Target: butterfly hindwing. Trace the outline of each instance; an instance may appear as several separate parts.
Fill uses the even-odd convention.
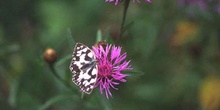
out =
[[[69,69],[70,67],[71,72],[73,73],[72,80],[77,86],[79,86],[82,91],[88,94],[90,94],[92,91],[94,87],[97,77],[98,72],[98,68],[96,64],[96,60],[93,52],[90,48],[85,45],[81,43],[77,43],[75,46],[72,57],[72,59]]]

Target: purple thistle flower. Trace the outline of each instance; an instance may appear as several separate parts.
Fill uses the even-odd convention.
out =
[[[131,66],[129,64],[130,61],[126,61],[127,54],[125,53],[121,54],[121,51],[122,47],[119,47],[106,44],[105,46],[100,45],[96,47],[93,47],[93,49],[95,56],[97,60],[98,70],[98,76],[95,87],[98,87],[99,85],[100,91],[100,92],[102,95],[104,90],[107,99],[110,97],[108,96],[112,96],[111,91],[110,93],[110,88],[112,88],[116,90],[119,90],[115,86],[120,84],[120,82],[126,82],[125,77],[129,76],[126,74],[122,74],[122,71],[125,70],[132,70]]]
[[[115,4],[116,6],[119,2],[120,1],[122,0],[105,0],[105,2],[115,2]],[[138,0],[133,0],[133,3],[136,1],[140,3],[140,1]],[[144,0],[147,2],[151,2],[151,0]]]

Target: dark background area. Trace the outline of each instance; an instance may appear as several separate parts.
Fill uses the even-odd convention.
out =
[[[101,30],[103,35],[109,33],[112,39],[115,39],[119,33],[120,25],[122,21],[123,3],[119,3],[116,7],[113,3],[106,3],[105,0],[55,0],[51,1],[39,0],[0,0],[0,109],[3,110],[73,110],[172,110],[220,110],[220,79],[219,75],[220,67],[220,14],[217,10],[220,5],[219,0],[204,3],[202,6],[187,2],[183,3],[173,0],[152,0],[152,4],[141,1],[141,3],[130,3],[125,24],[133,23],[116,43],[116,45],[123,46],[123,51],[128,53],[127,59],[131,60],[131,64],[135,71],[132,75],[128,77],[126,83],[122,83],[118,86],[119,90],[112,90],[113,96],[108,100],[101,95],[98,89],[94,90],[91,95],[85,95],[83,100],[80,97],[80,93],[72,92],[54,77],[43,57],[44,51],[48,48],[52,48],[57,52],[58,58],[55,67],[58,74],[64,79],[71,84],[72,88],[79,89],[71,81],[72,74],[69,70],[70,58],[75,43],[71,43],[68,36],[72,36],[75,42],[81,42],[89,46],[95,45],[96,41],[97,31]]]

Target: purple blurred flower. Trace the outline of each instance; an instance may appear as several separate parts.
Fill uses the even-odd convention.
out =
[[[218,14],[220,14],[220,2],[216,5],[215,9]]]
[[[219,13],[220,13],[220,1],[216,0],[178,0],[179,5],[184,6],[192,6],[196,7],[201,10],[204,11],[208,12],[209,11],[213,11]]]
[[[203,10],[206,10],[207,8],[207,0],[180,0],[178,1],[180,5],[185,6],[183,5],[195,6]]]
[[[105,0],[105,2],[115,2],[115,6],[116,5],[122,0]],[[136,1],[140,3],[140,1],[138,0],[133,0],[134,3]],[[147,2],[151,2],[151,0],[144,0]]]
[[[110,93],[110,88],[112,88],[116,90],[119,90],[115,86],[120,84],[120,82],[126,82],[125,77],[129,76],[126,74],[122,74],[122,71],[125,70],[132,70],[131,66],[129,64],[130,61],[126,61],[127,54],[125,53],[121,54],[121,51],[122,47],[120,47],[109,45],[108,44],[104,46],[100,45],[97,47],[93,47],[93,50],[97,60],[98,66],[98,76],[95,88],[99,86],[100,90],[100,92],[102,95],[104,90],[107,99],[110,97],[108,96],[112,96],[111,91]]]

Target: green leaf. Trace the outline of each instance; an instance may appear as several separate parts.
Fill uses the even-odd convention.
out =
[[[100,103],[104,108],[104,110],[112,110],[112,106],[110,102],[108,102],[110,101],[106,99],[103,95],[97,94],[96,94],[98,98]]]
[[[85,98],[84,97],[84,92],[81,92],[81,99]]]
[[[101,41],[102,39],[102,34],[100,28],[97,32],[96,41],[97,42]]]
[[[156,84],[150,83],[152,84],[148,84],[136,85],[136,87],[134,88],[136,91],[134,93],[137,98],[144,100],[152,101],[153,102],[157,102],[159,100],[164,100],[162,99],[161,98],[163,94],[164,89],[165,90],[164,86],[160,84]]]
[[[73,49],[76,42],[75,41],[73,37],[72,38],[72,34],[70,28],[68,28],[67,31],[67,39],[69,44],[69,48],[72,50]]]
[[[103,36],[104,41],[105,40],[109,39],[110,35],[110,28],[109,26],[106,30],[106,32]]]
[[[130,28],[134,23],[134,21],[131,21],[131,22],[125,25],[122,31],[123,32]]]
[[[107,28],[106,33],[107,34],[103,35],[103,40],[104,40],[109,43],[112,44],[114,44],[114,42],[111,36],[110,35],[110,28]]]
[[[52,98],[45,102],[46,103],[42,105],[39,109],[40,110],[46,110],[48,108],[52,105],[58,102],[72,98],[74,99],[77,97],[75,97],[71,95],[72,96],[68,95],[58,95],[60,96],[56,96]]]
[[[68,61],[69,63],[72,57],[70,56],[72,55],[68,55],[64,57],[58,61],[57,61],[55,66],[57,67],[66,63]]]
[[[114,44],[114,39],[113,41],[112,37],[108,37],[107,42],[111,44]],[[109,34],[109,36],[110,36],[110,35]]]
[[[9,100],[8,98],[9,103],[12,107],[16,107],[16,98],[18,90],[19,84],[19,80],[18,79],[14,79],[12,82],[9,94]]]
[[[140,71],[126,70],[128,71],[124,71],[122,72],[131,76],[140,76],[146,74],[144,72]]]

